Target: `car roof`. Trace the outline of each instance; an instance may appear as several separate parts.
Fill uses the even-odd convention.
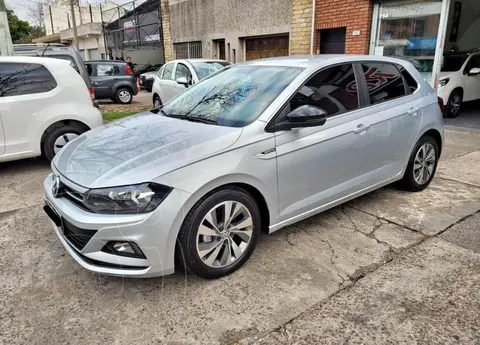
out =
[[[334,54],[326,54],[322,55],[303,55],[279,57],[248,61],[237,64],[238,65],[276,66],[289,67],[313,68],[328,64],[336,63],[370,61],[380,61],[393,63],[404,64],[406,60],[388,57],[371,55],[356,55]]]
[[[168,62],[190,62],[188,63],[197,62],[225,62],[229,63],[228,61],[219,59],[212,59],[198,58],[195,58],[191,59],[178,59]]]
[[[70,61],[61,59],[45,57],[20,56],[0,56],[0,63],[17,63],[38,64],[45,65],[53,67],[64,66],[70,66]]]

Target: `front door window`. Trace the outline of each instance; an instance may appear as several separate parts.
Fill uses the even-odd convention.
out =
[[[374,55],[380,55],[401,58],[408,60],[421,72],[427,82],[432,83],[432,74],[439,27],[440,17],[442,5],[441,1],[429,0],[421,2],[403,1],[390,2],[381,4],[379,9],[378,30],[375,45]]]

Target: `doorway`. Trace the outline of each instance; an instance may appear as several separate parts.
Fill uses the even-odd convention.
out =
[[[346,30],[346,26],[341,28],[327,29],[320,30],[320,54],[345,54]]]

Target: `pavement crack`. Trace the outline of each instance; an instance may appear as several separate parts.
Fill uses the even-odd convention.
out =
[[[434,178],[447,181],[457,183],[462,184],[466,186],[477,188],[480,188],[480,185],[474,184],[469,182],[461,181],[450,178],[438,176],[437,176]]]
[[[393,224],[406,229],[412,231],[416,232],[421,233],[419,230],[409,227],[405,225],[388,219],[363,210],[351,205],[346,205],[343,207],[348,207],[358,211],[377,218],[377,219],[382,220],[390,224]]]
[[[344,277],[344,275],[348,277],[348,274],[339,269],[334,260],[337,256],[335,252],[334,246],[332,246],[330,242],[326,239],[324,240],[320,240],[325,243],[326,243],[329,248],[331,253],[330,258],[330,262],[335,269],[338,277],[341,280],[339,284],[339,288],[343,287],[346,281]]]

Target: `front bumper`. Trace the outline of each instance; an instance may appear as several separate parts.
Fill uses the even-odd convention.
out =
[[[53,173],[44,180],[45,196],[45,201],[56,214],[68,224],[81,229],[85,235],[91,232],[85,240],[86,244],[82,247],[78,243],[67,238],[62,227],[51,220],[52,227],[63,245],[72,257],[84,268],[97,273],[126,277],[149,277],[166,275],[174,272],[174,252],[175,240],[181,223],[178,218],[182,215],[182,206],[189,197],[188,193],[174,189],[155,211],[147,214],[115,215],[96,214],[82,209],[65,197],[54,198],[52,194]],[[127,241],[136,243],[145,255],[145,259],[128,257],[116,255],[102,251],[102,249],[108,241]]]

